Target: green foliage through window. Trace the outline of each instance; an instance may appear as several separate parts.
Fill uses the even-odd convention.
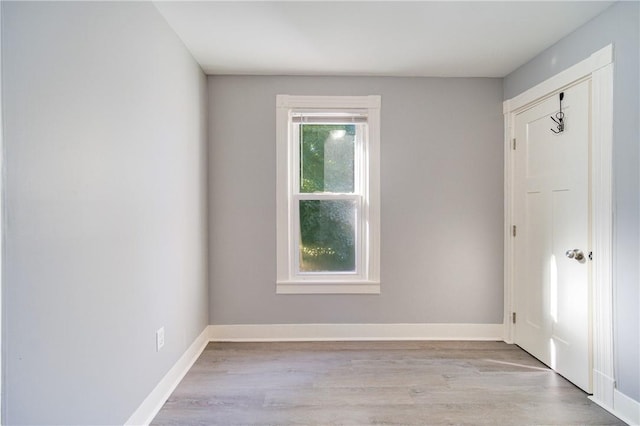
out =
[[[354,189],[354,154],[356,125],[328,125],[306,124],[301,126],[300,137],[300,192],[304,193],[325,192],[352,193]]]
[[[356,206],[354,200],[300,200],[300,271],[305,272],[338,271],[355,271],[355,224]],[[300,192],[305,193],[354,193],[354,157],[356,125],[302,124],[300,134]]]

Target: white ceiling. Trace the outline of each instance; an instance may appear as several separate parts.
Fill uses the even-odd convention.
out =
[[[541,2],[473,2],[329,1],[321,2],[263,1],[252,2],[240,1],[159,1],[154,4],[188,48],[207,74],[322,75],[438,76],[459,77],[503,77],[608,7],[612,2],[597,1]]]

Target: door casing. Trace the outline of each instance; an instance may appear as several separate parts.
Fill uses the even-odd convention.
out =
[[[591,128],[591,188],[590,192],[592,225],[591,231],[593,256],[592,269],[592,330],[593,366],[592,373],[593,393],[592,400],[610,411],[614,410],[613,397],[615,385],[613,359],[613,320],[612,303],[613,299],[612,276],[612,165],[613,115],[613,45],[608,45],[582,61],[513,98],[505,101],[503,107],[505,131],[504,154],[504,180],[505,184],[504,227],[504,340],[508,343],[513,343],[514,329],[511,316],[514,311],[514,238],[512,234],[514,203],[514,160],[513,155],[514,119],[516,114],[556,94],[559,90],[580,80],[591,80],[592,117]]]

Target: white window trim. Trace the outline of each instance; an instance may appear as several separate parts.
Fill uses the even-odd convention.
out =
[[[381,96],[306,96],[278,95],[276,101],[277,187],[276,191],[277,207],[277,270],[276,293],[281,294],[380,294],[380,126],[380,116]],[[297,252],[293,254],[295,237],[293,233],[293,215],[290,190],[295,180],[291,172],[291,165],[296,157],[297,149],[291,144],[289,118],[293,109],[316,109],[367,110],[368,120],[368,140],[365,146],[368,165],[365,169],[367,187],[365,199],[368,203],[362,210],[362,223],[368,225],[361,231],[366,240],[364,258],[366,262],[360,275],[332,274],[325,279],[315,276],[311,279],[303,279],[294,274],[295,258]]]

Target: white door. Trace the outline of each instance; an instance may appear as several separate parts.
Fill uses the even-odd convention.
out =
[[[516,148],[515,152],[514,213],[515,234],[514,295],[516,319],[514,340],[517,344],[585,391],[591,393],[590,294],[590,234],[589,173],[590,121],[590,79],[563,90],[564,131],[556,134],[557,126],[550,117],[555,117],[560,107],[559,94],[555,94],[525,110],[515,116]]]

